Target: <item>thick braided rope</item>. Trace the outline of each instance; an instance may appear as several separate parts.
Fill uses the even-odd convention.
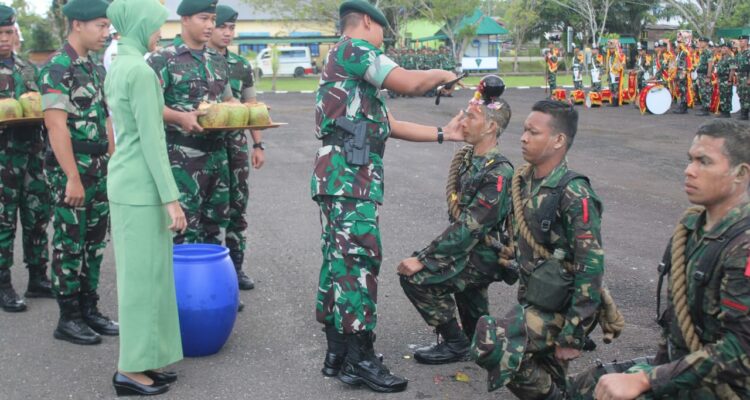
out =
[[[473,147],[468,145],[460,149],[455,153],[450,165],[446,188],[446,196],[449,214],[455,221],[459,218],[461,210],[458,205],[459,201],[458,194],[458,172],[465,156]]]
[[[672,300],[674,305],[674,309],[682,335],[691,352],[700,351],[703,347],[696,333],[694,324],[689,311],[687,291],[687,268],[685,256],[686,252],[686,246],[688,235],[688,230],[682,223],[678,223],[673,234],[671,252],[671,273],[670,287],[672,294]],[[728,400],[741,399],[727,384],[723,383],[716,386],[716,394],[721,399]],[[684,213],[683,218],[689,215],[702,212],[703,207],[691,207]]]

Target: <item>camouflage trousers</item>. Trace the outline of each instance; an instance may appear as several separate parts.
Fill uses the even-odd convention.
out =
[[[597,82],[592,82],[590,91],[593,92],[601,92],[601,87],[602,89],[601,82],[601,81]]]
[[[14,242],[16,233],[17,219],[20,219],[22,230],[23,261],[26,265],[46,267],[48,260],[48,243],[47,228],[51,215],[50,193],[44,173],[44,160],[43,151],[34,152],[10,150],[6,143],[2,143],[2,150],[0,150],[0,226],[0,269],[8,269],[13,265],[14,255]]]
[[[335,326],[340,333],[349,334],[374,330],[377,319],[377,292],[378,276],[382,258],[381,242],[378,221],[378,205],[371,201],[333,196],[318,196],[316,199],[320,208],[320,217],[322,229],[321,244],[323,258],[320,272],[316,306],[316,318],[321,323]]]
[[[599,379],[604,375],[610,373],[629,373],[644,372],[648,374],[654,367],[650,363],[654,360],[645,358],[603,365],[596,365],[578,374],[567,377],[567,385],[565,390],[567,400],[595,400],[594,393]],[[654,399],[655,397],[647,393],[638,397],[639,400]],[[682,395],[674,398],[685,398]]]
[[[556,81],[557,73],[549,72],[548,73],[547,80],[548,82],[549,90],[552,91],[556,89],[557,87]]]
[[[226,246],[230,251],[233,260],[242,260],[246,247],[246,237],[245,232],[248,226],[246,216],[249,192],[248,186],[249,170],[249,152],[247,135],[242,131],[233,131],[226,136],[229,176],[229,211],[225,235]]]
[[[686,107],[688,99],[687,98],[687,94],[688,87],[687,82],[687,78],[680,78],[678,75],[675,79],[674,83],[675,87],[678,91],[678,95],[676,99],[677,101],[677,105],[682,107],[682,106]]]
[[[749,78],[739,77],[739,83],[737,87],[738,94],[740,101],[741,109],[746,110],[750,109],[750,85],[748,82]]]
[[[619,104],[619,85],[620,83],[619,78],[610,82],[609,86],[612,98],[611,104]]]
[[[697,86],[701,104],[706,109],[710,107],[711,100],[713,93],[713,85],[708,77],[704,75],[699,75],[696,81]]]
[[[435,272],[425,269],[409,277],[401,276],[400,283],[407,297],[411,301],[427,324],[433,327],[446,323],[455,318],[456,311],[458,311],[465,332],[473,332],[475,323],[481,316],[489,314],[488,288],[491,283],[502,279],[499,267],[497,276],[487,275],[467,261],[465,266],[461,272],[441,282],[434,282],[442,276],[442,271]]]
[[[730,113],[732,108],[732,85],[727,81],[720,81],[719,86],[719,111],[722,113]]]
[[[109,214],[106,186],[106,178],[82,174],[81,180],[85,190],[85,198],[83,207],[71,207],[64,203],[67,178],[60,167],[56,166],[47,169],[54,204],[53,219],[54,234],[52,244],[51,278],[54,292],[58,295],[71,295],[83,291],[94,291],[98,288],[101,265],[106,244],[105,240],[108,226]]]
[[[178,188],[180,192],[180,203],[187,220],[187,227],[184,233],[174,235],[174,244],[195,243],[221,244],[221,229],[227,227],[229,211],[229,172],[226,148],[207,153],[184,146],[168,144],[168,150],[172,171]]]

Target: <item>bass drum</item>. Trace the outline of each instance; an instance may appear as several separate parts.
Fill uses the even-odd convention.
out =
[[[664,114],[671,108],[672,102],[672,96],[668,89],[661,85],[649,85],[643,89],[639,100],[641,109],[646,110],[653,114],[658,115]]]
[[[740,111],[741,107],[740,99],[737,91],[737,87],[733,85],[732,90],[732,96],[731,109],[730,113],[736,113]]]

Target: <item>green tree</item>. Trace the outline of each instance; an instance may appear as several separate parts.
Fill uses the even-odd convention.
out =
[[[48,25],[43,23],[39,23],[34,25],[31,32],[31,42],[28,47],[29,50],[34,51],[51,51],[57,49],[59,46],[59,40],[52,32]]]
[[[460,28],[459,24],[464,17],[472,14],[481,4],[481,0],[466,0],[462,1],[450,0],[418,0],[416,7],[421,15],[432,22],[442,26],[442,31],[447,37],[455,60],[460,63],[465,49],[468,44],[476,35],[476,29],[485,16],[480,17],[473,25],[467,25]]]
[[[513,72],[518,72],[518,56],[521,47],[526,41],[530,32],[535,28],[539,21],[540,17],[537,7],[536,0],[508,0],[507,7],[503,20],[506,27],[509,31],[515,48],[515,52],[513,64]]]
[[[722,18],[733,19],[733,15],[736,14],[736,9],[739,8],[747,7],[747,0],[666,0],[666,4],[675,9],[678,14],[685,20],[689,28],[694,29],[694,36],[713,36],[718,23]],[[747,18],[744,23],[739,25],[743,25],[747,23]],[[740,20],[736,22],[744,22]]]

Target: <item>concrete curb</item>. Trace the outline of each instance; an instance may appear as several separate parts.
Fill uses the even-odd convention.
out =
[[[309,90],[302,90],[300,91],[274,91],[276,92],[268,91],[269,92],[263,91],[257,91],[256,94],[313,94],[317,91]],[[509,87],[505,89],[509,90],[514,89],[521,90],[525,90],[533,88],[537,88],[538,87],[522,86],[518,86],[516,87]],[[568,89],[572,89],[574,86],[567,85],[563,85],[562,88]],[[476,90],[476,87],[467,87],[463,90]],[[542,89],[546,89],[546,86],[539,86],[538,88]],[[590,86],[584,86],[584,90],[590,88]]]

